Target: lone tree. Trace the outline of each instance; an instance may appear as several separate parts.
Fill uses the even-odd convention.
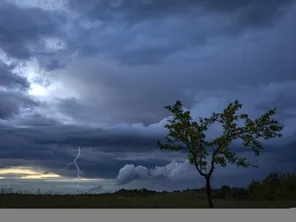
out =
[[[258,166],[241,157],[231,150],[229,146],[235,139],[241,139],[244,147],[252,149],[257,157],[263,148],[258,139],[262,138],[268,140],[273,138],[282,136],[281,132],[283,128],[278,121],[271,117],[276,114],[276,109],[270,110],[259,118],[254,120],[249,119],[248,114],[237,114],[237,111],[243,107],[237,100],[228,105],[226,109],[221,113],[212,113],[211,118],[199,118],[199,122],[193,121],[191,116],[190,111],[183,111],[181,102],[177,101],[174,106],[164,106],[168,110],[175,116],[172,120],[168,120],[169,124],[165,125],[169,132],[165,138],[168,143],[163,143],[156,141],[161,150],[178,151],[182,149],[187,149],[189,162],[196,167],[199,174],[205,178],[206,184],[207,196],[209,207],[213,209],[213,203],[211,195],[211,180],[216,164],[226,168],[227,163],[234,164],[238,167],[256,167]],[[218,123],[224,128],[220,136],[208,142],[205,133],[213,123]],[[244,120],[243,126],[239,128],[238,123],[239,120]],[[210,158],[206,158],[211,154]]]

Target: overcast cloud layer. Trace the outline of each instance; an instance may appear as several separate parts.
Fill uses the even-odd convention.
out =
[[[296,121],[296,31],[294,22],[296,18],[296,0],[229,0],[223,1],[215,0],[49,0],[5,0],[0,3],[0,170],[1,186],[20,188],[51,190],[56,192],[75,191],[78,182],[81,190],[95,192],[107,192],[122,188],[145,188],[159,190],[170,190],[203,187],[204,181],[187,161],[185,152],[175,153],[160,151],[156,145],[156,140],[163,138],[165,134],[164,126],[169,116],[164,107],[180,99],[195,118],[204,117],[223,110],[229,103],[237,99],[243,104],[243,111],[248,112],[253,119],[271,108],[276,107],[278,111],[277,117],[285,126],[283,138],[265,143],[265,150],[258,159],[261,168],[243,170],[230,166],[226,169],[218,169],[214,176],[214,186],[225,184],[244,186],[252,179],[259,179],[274,170],[283,171],[295,169]],[[76,167],[63,168],[75,159],[79,145],[82,153],[77,161],[83,181],[76,180]],[[236,143],[232,147],[242,155],[253,159],[253,154]],[[213,127],[208,136],[213,137],[219,134],[219,128]]]

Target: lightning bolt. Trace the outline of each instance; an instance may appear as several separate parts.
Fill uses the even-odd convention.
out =
[[[72,162],[66,166],[63,170],[65,170],[69,167],[74,164],[77,170],[77,178],[80,179],[81,170],[80,169],[77,163],[78,158],[80,157],[81,151],[80,147],[78,147],[78,153],[76,157],[73,162]],[[77,190],[79,187],[79,183],[76,188]]]

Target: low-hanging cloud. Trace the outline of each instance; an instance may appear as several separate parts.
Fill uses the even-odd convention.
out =
[[[257,157],[249,153],[243,153],[239,155],[247,158],[251,161],[258,160],[257,165],[258,163],[259,168],[239,168],[234,165],[229,164],[226,168],[220,166],[216,166],[213,176],[213,186],[220,186],[226,184],[235,186],[244,184],[244,186],[253,179],[261,178],[271,172],[270,170],[276,170],[279,172],[292,171],[295,166],[293,162],[296,158],[288,158],[291,156],[291,152],[296,143],[295,141],[283,147],[288,153],[287,154],[284,161],[282,161],[281,150],[276,150],[272,152],[262,153],[261,156]],[[136,166],[132,164],[127,164],[119,170],[116,180],[119,185],[128,184],[137,181],[154,181],[161,184],[165,179],[177,184],[187,181],[195,182],[193,181],[203,181],[203,177],[199,175],[194,166],[190,164],[188,160],[178,161],[173,160],[166,165],[156,166],[152,168],[148,168],[140,165]],[[235,181],[235,178],[240,178],[243,183],[237,183],[240,181]],[[270,167],[270,161],[273,161],[273,168]]]
[[[121,184],[124,184],[133,180],[134,179],[139,178],[143,178],[148,177],[148,170],[146,167],[140,166],[135,166],[131,164],[127,164],[129,165],[126,165],[122,168],[120,169],[117,177],[117,181]]]

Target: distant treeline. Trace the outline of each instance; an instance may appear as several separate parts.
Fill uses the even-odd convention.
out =
[[[273,173],[269,174],[266,178],[260,181],[256,181],[254,180],[249,184],[247,188],[237,187],[232,187],[224,185],[218,189],[212,189],[213,199],[225,199],[248,200],[296,200],[296,173],[284,173],[283,174]],[[202,199],[207,199],[205,187],[199,189],[189,189],[181,191],[175,191],[171,192],[165,191],[160,192],[146,189],[136,189],[130,190],[122,189],[117,191],[113,193],[93,194],[94,195],[105,197],[111,196],[116,197],[143,197],[148,196],[159,195],[180,194],[180,195],[193,192],[197,194],[198,192],[198,197]],[[17,193],[10,189],[5,189],[1,188],[0,191],[0,195],[11,193]],[[81,195],[92,195],[88,193],[78,194]],[[37,195],[43,195],[39,192],[34,194]],[[44,195],[54,195],[54,193],[50,193]],[[24,194],[27,192],[20,192]]]

